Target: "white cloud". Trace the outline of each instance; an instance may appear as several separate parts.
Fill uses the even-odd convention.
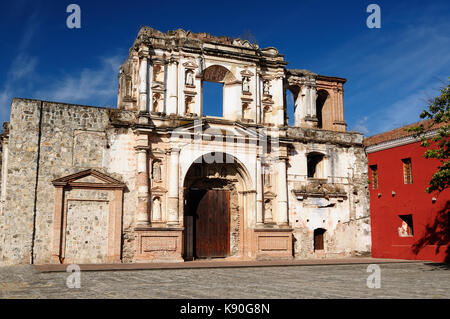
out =
[[[13,97],[13,95],[28,89],[35,76],[35,70],[38,63],[37,57],[30,56],[27,52],[28,47],[32,42],[33,37],[40,24],[37,12],[34,12],[27,20],[25,24],[25,28],[17,44],[17,50],[14,52],[15,56],[9,67],[5,77],[3,86],[0,91],[0,119],[4,120],[8,120],[9,118],[10,105]],[[23,9],[19,4],[16,10]]]
[[[420,7],[405,5],[393,6],[382,15],[382,28],[378,30],[365,30],[335,50],[327,52],[323,59],[322,69],[318,71],[324,74],[347,77],[348,81],[345,85],[345,107],[349,128],[363,132],[367,128],[367,134],[374,134],[406,124],[418,121],[420,112],[426,108],[426,99],[438,95],[438,90],[441,85],[440,80],[446,81],[450,68],[450,38],[447,31],[450,26],[450,20],[446,19],[439,12],[446,8],[423,3]],[[367,115],[370,120],[365,121],[360,120]]]
[[[32,75],[34,73],[38,60],[37,58],[28,55],[24,53],[20,53],[13,61],[10,67],[8,74],[8,82],[14,82],[23,79],[24,77]]]
[[[362,133],[367,136],[369,132],[369,130],[367,127],[367,122],[369,118],[368,116],[364,116],[361,120],[360,118],[356,123],[356,124],[349,128],[351,130],[349,131],[354,131]]]
[[[12,100],[14,94],[18,92],[27,88],[30,81],[34,78],[35,70],[38,61],[36,57],[31,57],[21,51],[13,61],[5,78],[4,85],[0,92],[0,117],[5,120],[9,117],[10,104]]]
[[[389,106],[386,110],[375,115],[376,123],[376,127],[372,127],[373,131],[383,132],[389,130],[419,121],[421,120],[419,116],[422,111],[427,108],[429,98],[439,95],[439,87],[443,84],[436,82],[424,89],[416,92],[401,99]]]
[[[100,62],[98,68],[85,68],[74,74],[67,74],[59,80],[56,76],[57,81],[52,81],[49,87],[42,88],[35,92],[35,96],[40,99],[63,102],[74,103],[105,104],[109,103],[116,98],[117,92],[117,76],[119,68],[125,57],[120,55],[106,57],[100,58]]]

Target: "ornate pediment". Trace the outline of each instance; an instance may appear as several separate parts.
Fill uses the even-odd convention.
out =
[[[268,47],[266,48],[265,48],[261,50],[264,55],[275,56],[277,56],[279,53],[277,49],[273,47]]]
[[[156,187],[152,187],[150,191],[151,191],[152,194],[162,194],[167,193],[167,189],[163,188],[165,187],[158,186],[154,186]]]
[[[251,77],[255,74],[247,69],[244,70],[239,73],[243,76],[241,77]]]
[[[153,83],[156,83],[152,86],[152,90],[156,91],[160,91],[163,92],[165,88],[164,89],[164,84],[156,82]]]
[[[198,66],[195,62],[191,61],[188,61],[182,64],[186,69],[194,69],[198,68]]]
[[[264,199],[272,199],[276,197],[277,195],[271,191],[267,191],[265,192],[264,193]]]
[[[84,187],[91,188],[99,187],[106,188],[124,188],[126,185],[122,182],[103,173],[94,169],[89,169],[83,171],[53,180],[52,183],[55,186]]]

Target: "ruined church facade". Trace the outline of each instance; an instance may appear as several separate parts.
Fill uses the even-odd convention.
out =
[[[16,98],[12,101],[10,122],[4,124],[2,143],[0,238],[0,264],[173,262],[203,258],[222,258],[229,260],[316,258],[362,255],[370,252],[370,223],[367,180],[367,161],[362,134],[346,131],[343,104],[343,78],[320,75],[306,70],[288,69],[284,56],[273,47],[263,48],[244,40],[176,30],[164,33],[145,26],[140,30],[127,59],[120,68],[117,108],[104,108]],[[204,82],[222,83],[223,88],[222,117],[204,114]],[[286,95],[289,90],[294,98],[295,125],[288,126]]]

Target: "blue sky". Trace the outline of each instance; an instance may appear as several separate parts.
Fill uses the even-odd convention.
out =
[[[448,1],[276,1],[228,1],[224,2],[208,1],[98,1],[1,1],[0,11],[0,121],[9,121],[10,102],[13,97],[32,98],[98,106],[115,106],[117,97],[117,70],[125,59],[140,27],[146,25],[165,31],[180,28],[191,31],[238,37],[250,32],[261,47],[275,46],[289,63],[288,68],[304,68],[319,74],[346,77],[344,98],[345,116],[349,130],[359,131],[368,136],[419,120],[419,114],[426,106],[426,99],[438,95],[439,89],[450,75],[450,5]],[[81,6],[81,29],[67,29],[66,24],[66,8],[71,2]],[[381,29],[369,29],[366,25],[366,8],[371,2],[381,6]]]

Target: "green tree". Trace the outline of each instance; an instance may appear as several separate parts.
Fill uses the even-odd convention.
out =
[[[429,193],[436,191],[441,192],[449,187],[450,175],[449,147],[450,143],[450,84],[448,84],[440,89],[441,95],[431,99],[428,102],[428,109],[423,111],[420,115],[420,118],[425,119],[430,119],[429,124],[425,125],[423,124],[406,130],[414,133],[414,136],[421,138],[421,145],[427,149],[424,155],[425,158],[431,158],[438,159],[440,162],[437,171],[433,174],[428,186],[425,191]],[[426,137],[425,133],[431,129],[434,125],[438,126],[437,134],[432,137]]]

